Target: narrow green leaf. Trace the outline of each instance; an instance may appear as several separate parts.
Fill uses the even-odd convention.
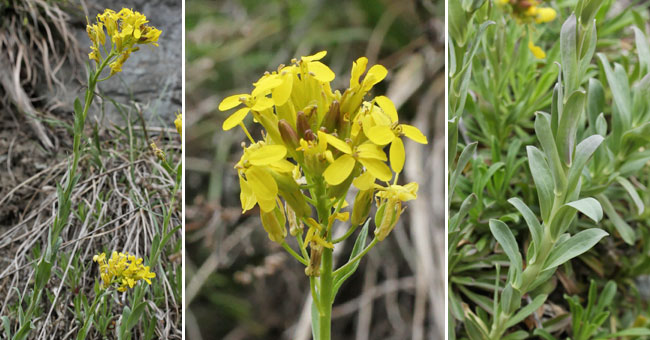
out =
[[[623,177],[619,176],[615,179],[627,192],[635,204],[637,208],[638,215],[641,215],[644,211],[645,204],[634,187],[630,181]]]
[[[535,132],[545,154],[550,167],[555,184],[555,189],[560,191],[564,190],[566,183],[565,175],[557,149],[554,137],[551,131],[550,122],[550,118],[547,113],[537,112],[535,122]]]
[[[572,192],[577,187],[583,170],[588,161],[595,151],[600,145],[604,139],[604,137],[597,135],[593,135],[586,138],[576,147],[575,158],[569,170],[567,192]]]
[[[534,146],[528,146],[526,147],[528,158],[529,166],[537,192],[543,221],[548,221],[550,215],[554,198],[554,184],[550,168],[542,152]]]
[[[586,107],[589,124],[590,127],[595,128],[596,118],[604,111],[605,99],[605,95],[603,87],[600,81],[594,78],[590,78],[588,84],[587,99],[587,103]]]
[[[515,267],[518,277],[522,270],[522,258],[520,253],[518,249],[518,245],[516,241],[514,236],[509,228],[504,222],[492,218],[489,222],[489,226],[491,231],[493,235],[499,243],[509,259],[511,264]]]
[[[597,53],[598,56],[603,66],[610,89],[611,89],[615,104],[619,111],[620,117],[622,120],[622,125],[623,131],[627,130],[630,125],[632,113],[631,112],[631,103],[629,83],[625,70],[620,64],[616,64],[613,71],[605,55],[601,53]]]
[[[453,171],[451,175],[448,190],[448,197],[449,201],[451,201],[458,177],[465,167],[470,160],[475,151],[477,146],[477,141],[466,146],[461,153],[455,169]]]
[[[562,68],[565,83],[567,84],[567,93],[571,93],[578,88],[579,76],[577,50],[577,29],[576,24],[577,20],[575,14],[572,13],[570,17],[563,23],[560,34],[560,52]]]
[[[541,328],[537,328],[533,331],[533,335],[537,336],[545,340],[557,340],[550,332],[545,329]]]
[[[599,202],[593,198],[590,197],[571,202],[565,204],[570,206],[581,212],[591,219],[596,223],[600,221],[603,217],[603,213],[602,208]]]
[[[573,149],[575,145],[577,126],[583,111],[586,95],[584,91],[577,90],[570,94],[564,107],[560,118],[556,140],[558,151],[565,164],[569,165],[572,163]]]
[[[554,268],[582,254],[590,249],[601,240],[601,239],[609,234],[603,230],[598,228],[592,228],[580,232],[570,238],[569,240],[554,248],[548,258],[544,267],[545,270]]]
[[[634,244],[636,240],[636,236],[634,231],[619,215],[615,210],[610,201],[605,195],[601,194],[596,196],[600,202],[605,213],[610,221],[626,243],[630,245]]]
[[[510,318],[506,324],[506,328],[512,327],[516,325],[522,321],[536,310],[543,305],[547,298],[548,295],[542,294],[535,297],[532,302],[527,305],[519,310],[515,315]]]
[[[523,340],[528,338],[529,337],[529,333],[525,331],[521,330],[519,330],[508,334],[501,339],[504,340]]]
[[[477,200],[477,196],[473,193],[468,196],[465,199],[462,203],[458,211],[449,221],[449,226],[448,228],[450,233],[456,231],[460,223],[465,217],[471,208],[476,204]]]
[[[75,115],[81,116],[83,109],[80,101],[79,98],[75,98],[74,105],[74,107],[73,105]]]
[[[600,337],[596,338],[598,339],[611,339],[628,336],[650,336],[650,329],[646,328],[630,328],[625,330],[624,330],[604,336]]]
[[[368,233],[369,223],[371,219],[367,219],[367,220],[357,237],[348,261],[352,260],[356,256],[363,251],[366,245],[366,241]],[[343,283],[347,278],[348,278],[355,272],[359,265],[360,259],[356,261],[352,265],[339,274],[334,278],[334,297]]]
[[[313,339],[316,340],[320,340],[320,321],[319,314],[318,310],[314,301],[312,299],[311,308],[311,324]]]
[[[134,307],[130,314],[129,313],[127,324],[126,322],[127,331],[129,331],[135,327],[139,321],[144,311],[146,306],[146,302],[141,302]]]
[[[644,33],[640,29],[635,26],[631,27],[634,31],[637,50],[637,54],[639,58],[639,61],[641,65],[641,70],[642,74],[650,72],[650,48],[648,44],[648,41]]]
[[[532,238],[536,248],[540,245],[543,234],[543,229],[537,218],[527,205],[520,199],[516,197],[507,200],[512,205],[521,213],[524,218],[526,222],[532,237]]]
[[[505,314],[510,314],[516,310],[521,306],[521,292],[513,287],[511,283],[507,283],[501,295],[501,308]]]

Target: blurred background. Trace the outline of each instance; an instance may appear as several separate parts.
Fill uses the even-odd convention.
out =
[[[374,94],[385,94],[396,103],[401,121],[419,127],[428,138],[429,144],[424,146],[408,141],[406,145],[406,163],[401,182],[419,182],[418,200],[410,202],[394,233],[362,259],[360,269],[341,287],[333,308],[332,339],[442,339],[444,331],[445,299],[444,167],[444,1],[425,0],[289,1],[230,1],[186,0],[186,249],[186,336],[190,339],[311,339],[308,284],[303,267],[275,243],[270,242],[260,223],[258,210],[241,215],[237,177],[233,167],[241,155],[241,143],[245,138],[240,128],[225,132],[220,127],[228,114],[217,110],[219,102],[228,95],[247,92],[263,72],[276,69],[279,64],[288,64],[292,58],[327,50],[325,61],[338,76],[332,84],[332,89],[344,89],[349,82],[352,61],[367,55],[370,65],[380,63],[389,70],[387,78],[373,89]],[[348,257],[353,245],[349,241],[335,252],[335,258]]]

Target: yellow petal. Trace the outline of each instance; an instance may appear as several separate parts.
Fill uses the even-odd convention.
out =
[[[379,96],[375,98],[375,100],[379,106],[390,118],[391,119],[391,123],[397,122],[398,120],[398,115],[395,107],[394,104],[388,97],[384,96]]]
[[[400,138],[395,138],[391,144],[390,151],[390,161],[391,167],[395,173],[399,174],[402,170],[404,165],[405,159],[405,152],[403,143]]]
[[[378,145],[385,145],[391,142],[395,137],[395,135],[392,130],[389,126],[376,125],[372,127],[366,131],[364,129],[364,132],[369,139],[374,143]]]
[[[295,167],[295,165],[287,160],[283,159],[276,162],[274,162],[268,165],[271,170],[282,173],[289,173],[293,171]]]
[[[428,144],[427,138],[422,133],[419,129],[413,126],[405,124],[400,124],[401,131],[403,135],[416,142],[422,144]]]
[[[317,61],[313,61],[308,64],[308,68],[309,72],[314,74],[314,78],[322,82],[331,82],[335,77],[334,73],[329,67],[322,63]]]
[[[328,166],[323,175],[327,183],[331,185],[337,185],[343,182],[350,174],[354,168],[356,163],[355,159],[351,156],[346,154],[341,156]]]
[[[267,199],[258,199],[258,203],[260,207],[260,209],[264,212],[270,212],[274,210],[277,204],[275,199],[265,200]]]
[[[274,105],[274,103],[272,99],[267,97],[258,97],[254,105],[251,109],[258,112],[270,108]]]
[[[319,132],[319,138],[324,135],[329,145],[331,145],[337,149],[347,154],[351,154],[353,152],[352,151],[349,145],[343,141],[332,135],[324,133],[320,131]]]
[[[361,76],[365,71],[367,66],[368,60],[366,57],[360,57],[353,63],[352,72],[351,70],[350,88],[353,88],[359,85],[359,80]]]
[[[251,94],[253,97],[257,97],[261,95],[267,95],[270,91],[283,83],[283,79],[275,74],[273,75],[266,75],[262,77],[259,81],[254,84],[255,88]]]
[[[288,100],[291,94],[293,82],[293,74],[289,71],[282,76],[282,83],[273,90],[272,94],[272,98],[276,106],[280,106],[285,104]]]
[[[248,183],[239,175],[240,189],[241,187],[240,198],[241,204],[243,212],[245,212],[253,208],[256,202],[255,197]]]
[[[229,130],[238,125],[244,120],[250,110],[250,109],[246,107],[238,110],[227,118],[223,123],[222,128],[225,131]]]
[[[218,107],[220,111],[225,111],[233,108],[240,105],[242,103],[240,99],[241,97],[246,98],[251,97],[247,94],[235,94],[237,95],[232,95],[222,100]]]
[[[275,205],[275,200],[278,190],[276,182],[270,173],[262,167],[253,166],[246,170],[245,174],[248,182],[260,205],[262,208],[262,201],[272,201],[274,207]]]
[[[387,157],[382,148],[372,143],[364,143],[356,148],[357,153],[360,158],[368,158],[377,159],[383,161],[387,161]]]
[[[324,51],[317,52],[316,54],[309,56],[302,56],[301,59],[302,61],[307,62],[315,61],[320,60],[327,55],[327,51],[323,50]]]
[[[356,187],[361,190],[368,190],[374,187],[375,177],[368,171],[367,171],[362,174],[354,179],[352,183]]]
[[[385,163],[378,160],[372,159],[359,159],[359,161],[374,177],[379,179],[383,181],[389,181],[392,177],[392,173],[389,167]]]
[[[248,155],[248,159],[251,164],[257,166],[265,166],[278,161],[284,159],[287,152],[286,148],[282,145],[265,145],[252,152]]]
[[[322,246],[328,248],[333,249],[333,244],[322,239],[322,237],[316,235],[313,237],[313,241]]]
[[[393,122],[390,116],[383,110],[378,107],[374,105],[373,104],[370,114],[375,124],[373,125],[378,125],[391,126]]]
[[[376,84],[385,78],[387,74],[387,70],[384,66],[380,65],[375,65],[371,67],[363,81],[362,85],[364,90],[367,91],[371,88]]]

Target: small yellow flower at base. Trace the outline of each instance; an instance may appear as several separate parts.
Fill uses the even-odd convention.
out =
[[[182,113],[179,113],[176,115],[176,119],[174,121],[175,126],[179,135],[182,136],[182,131],[183,117]]]
[[[114,251],[108,261],[105,253],[98,254],[93,257],[93,261],[99,264],[100,277],[102,281],[102,288],[105,289],[113,285],[117,285],[116,289],[121,292],[125,292],[128,288],[132,288],[136,285],[138,281],[143,280],[151,285],[151,279],[156,277],[155,273],[151,272],[148,266],[142,266],[143,259],[126,253],[119,253]]]
[[[546,53],[538,46],[534,45],[533,41],[531,40],[529,40],[528,47],[529,49],[532,53],[537,59],[543,59],[546,57]]]

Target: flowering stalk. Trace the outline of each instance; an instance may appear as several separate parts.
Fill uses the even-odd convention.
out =
[[[397,184],[405,159],[403,136],[425,145],[428,139],[415,127],[399,123],[397,111],[391,100],[383,95],[364,101],[369,91],[386,76],[387,71],[382,65],[375,65],[366,72],[367,58],[359,58],[353,65],[349,87],[343,91],[332,91],[330,83],[336,75],[320,61],[326,54],[325,50],[313,55],[291,60],[290,66],[280,65],[276,71],[266,73],[254,84],[255,88],[250,94],[238,94],[227,97],[218,106],[223,112],[244,105],[223,122],[224,131],[240,126],[250,142],[235,167],[238,173],[241,191],[240,198],[243,212],[259,206],[262,225],[272,241],[282,245],[285,250],[305,266],[305,273],[310,279],[310,289],[313,297],[312,328],[315,339],[326,340],[331,339],[331,312],[334,299],[340,286],[356,269],[362,256],[390,233],[395,226],[403,210],[403,202],[416,199],[418,183]],[[335,244],[344,241],[365,221],[349,261],[335,271],[333,255]],[[375,239],[366,247],[368,218],[374,197],[378,210],[375,219]],[[250,115],[265,129],[260,140],[254,140],[243,121]],[[336,220],[344,223],[351,219],[351,224],[342,237],[333,239],[333,225]],[[287,221],[291,236],[296,237],[300,252],[293,250],[285,240],[287,236]],[[352,207],[344,200],[353,185],[359,190]],[[389,157],[382,150],[390,144]],[[316,219],[312,218],[312,209],[316,210]]]
[[[57,186],[57,193],[58,205],[54,222],[48,233],[48,240],[45,250],[36,266],[33,291],[29,297],[28,308],[19,316],[20,327],[13,339],[25,339],[33,328],[32,319],[41,299],[43,291],[51,276],[52,267],[57,258],[56,255],[61,241],[59,236],[67,224],[72,206],[71,198],[73,189],[81,176],[77,172],[80,159],[82,155],[81,142],[86,117],[95,95],[95,90],[97,83],[108,79],[120,71],[122,66],[132,52],[138,50],[140,44],[151,44],[156,46],[160,31],[147,25],[146,17],[138,12],[134,12],[128,9],[123,9],[118,13],[108,9],[103,13],[98,15],[96,24],[88,24],[87,32],[92,44],[89,59],[95,61],[95,70],[88,70],[88,87],[85,92],[83,108],[78,98],[74,101],[73,158],[68,169],[65,183]],[[106,78],[100,78],[107,65],[112,70]],[[112,42],[110,50],[106,49],[106,34]]]

